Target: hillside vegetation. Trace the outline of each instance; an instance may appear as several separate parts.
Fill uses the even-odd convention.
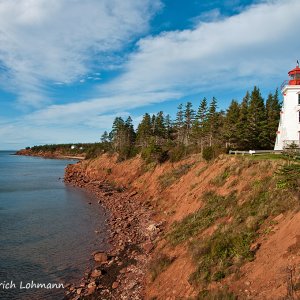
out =
[[[299,287],[300,244],[297,230],[300,230],[299,195],[300,166],[295,163],[288,164],[283,160],[257,160],[250,157],[235,157],[224,155],[211,162],[206,162],[198,155],[193,155],[179,162],[159,164],[147,164],[139,157],[120,162],[116,156],[102,155],[100,158],[81,162],[82,172],[91,179],[104,180],[137,191],[141,194],[146,204],[155,209],[157,222],[165,222],[165,229],[160,238],[154,241],[155,247],[149,267],[149,275],[146,293],[148,299],[175,299],[179,298],[192,299],[252,299],[284,299],[284,297],[296,297]]]
[[[30,147],[26,147],[26,148],[18,151],[17,154],[22,155],[27,155],[38,156],[58,158],[65,156],[69,156],[89,158],[91,152],[93,156],[97,156],[102,154],[107,151],[103,144],[99,143],[76,143],[74,144],[49,144]]]

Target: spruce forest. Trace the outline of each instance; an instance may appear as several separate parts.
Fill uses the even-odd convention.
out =
[[[247,92],[241,102],[233,100],[226,111],[218,110],[217,99],[213,97],[210,102],[204,97],[198,107],[194,108],[190,102],[178,106],[176,117],[173,121],[170,116],[161,111],[154,115],[145,113],[142,120],[135,131],[130,115],[125,121],[120,117],[115,118],[111,132],[104,132],[101,138],[101,151],[109,151],[118,152],[120,160],[128,159],[140,153],[147,162],[155,161],[162,162],[169,159],[173,161],[179,160],[188,154],[202,153],[208,160],[231,149],[245,150],[256,149],[273,149],[276,137],[276,132],[280,116],[280,103],[277,89],[274,94],[269,94],[265,101],[261,94],[259,88],[254,87],[251,93]],[[99,152],[99,147],[95,147],[87,153],[89,157],[95,157]]]

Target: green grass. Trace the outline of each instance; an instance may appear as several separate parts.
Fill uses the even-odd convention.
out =
[[[255,154],[247,156],[248,159],[255,160],[286,160],[286,156],[279,154],[270,153],[268,154]]]
[[[217,219],[222,217],[228,214],[227,208],[231,207],[236,205],[236,199],[234,194],[229,195],[228,197],[224,197],[216,194],[215,192],[207,192],[203,197],[204,202],[205,206],[194,213],[189,215],[180,222],[176,223],[168,237],[170,241],[174,246],[198,234],[213,224]]]
[[[205,166],[201,168],[195,172],[195,174],[198,178],[206,169],[207,171],[208,166],[207,164],[206,166]]]
[[[225,197],[212,192],[206,193],[203,197],[204,207],[186,217],[182,221],[175,223],[172,229],[167,236],[172,245],[176,245],[187,241],[189,250],[196,264],[196,271],[190,276],[190,282],[197,286],[204,288],[212,281],[220,281],[229,274],[237,271],[242,264],[253,259],[255,255],[250,249],[251,244],[255,241],[260,233],[260,228],[269,217],[273,217],[288,210],[295,209],[299,209],[299,202],[297,198],[298,191],[296,187],[299,183],[300,167],[297,165],[290,168],[285,167],[281,168],[276,176],[268,176],[260,180],[255,180],[249,183],[249,190],[245,193],[238,195],[233,193]],[[224,217],[231,218],[232,222],[219,224],[217,228],[210,237],[205,237],[201,236],[202,231],[215,224],[217,220]],[[226,177],[223,172],[219,182]],[[278,182],[281,182],[280,188],[277,188]],[[282,181],[287,183],[282,186]]]
[[[277,173],[276,173],[279,178],[279,180],[277,183],[277,187],[281,189],[292,189],[299,190],[300,184],[300,165],[298,164],[292,164],[290,165],[282,166],[278,171]]]
[[[165,173],[158,178],[161,188],[164,189],[170,186],[174,183],[184,175],[191,169],[194,164],[186,164],[180,166],[176,169],[174,169],[166,173]]]
[[[230,175],[230,173],[228,169],[224,169],[226,170],[211,180],[210,183],[215,186],[220,187],[225,184],[225,183],[227,179]]]
[[[202,242],[196,241],[190,244],[190,251],[192,252],[194,260],[197,262],[197,270],[190,276],[190,282],[196,285],[207,284],[212,281],[218,281],[224,278],[229,274],[235,271],[234,266],[253,259],[254,253],[250,251],[250,245],[254,240],[256,235],[254,231],[249,229],[244,231],[235,230],[233,229],[226,230],[223,228],[216,231],[211,238],[208,238]]]

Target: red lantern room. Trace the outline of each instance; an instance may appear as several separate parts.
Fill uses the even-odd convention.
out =
[[[288,72],[288,73],[290,77],[289,81],[289,85],[300,85],[300,72],[299,63],[294,69]]]

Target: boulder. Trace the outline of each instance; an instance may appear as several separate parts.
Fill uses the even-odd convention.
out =
[[[102,274],[101,270],[97,269],[94,269],[91,274],[91,277],[95,278],[101,276]]]
[[[93,294],[95,291],[96,290],[96,286],[93,286],[89,288],[88,287],[87,296]]]
[[[94,282],[92,282],[88,284],[87,289],[88,287],[87,294],[88,295],[90,295],[94,293],[96,289],[96,283]]]
[[[87,287],[89,288],[87,289],[89,289],[96,286],[96,283],[93,281],[89,283]]]
[[[102,252],[97,252],[95,253],[94,254],[94,259],[95,261],[100,263],[103,264],[107,262],[108,261],[108,257],[106,253]]]
[[[147,230],[151,232],[155,232],[158,228],[157,228],[156,224],[150,224],[147,228]]]

